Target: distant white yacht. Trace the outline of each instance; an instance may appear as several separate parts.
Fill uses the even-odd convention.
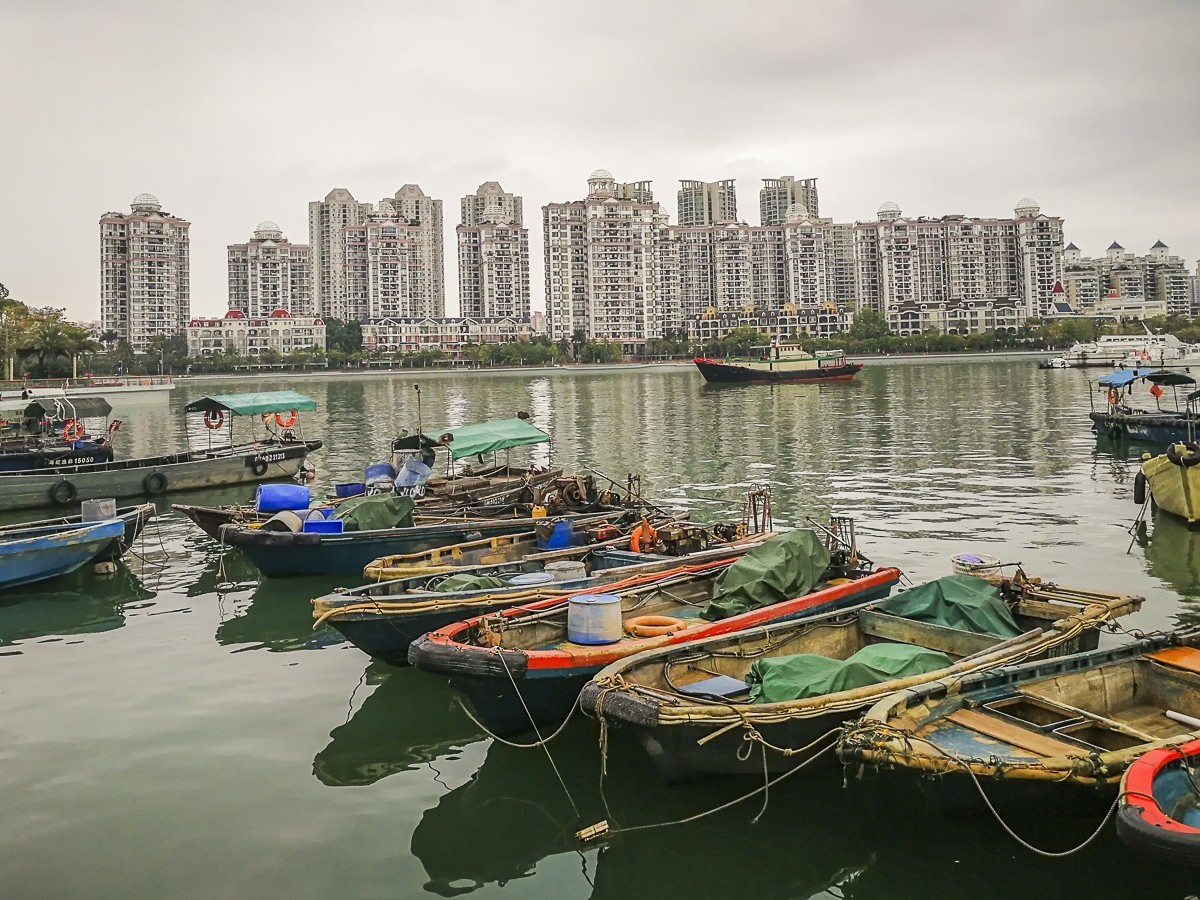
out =
[[[1200,348],[1187,344],[1170,334],[1159,335],[1146,333],[1141,335],[1105,335],[1092,342],[1077,342],[1060,356],[1071,367],[1133,367],[1151,365],[1181,366],[1200,363]]]

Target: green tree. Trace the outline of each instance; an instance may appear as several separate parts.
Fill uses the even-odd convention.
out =
[[[865,309],[855,315],[854,321],[849,330],[849,336],[854,339],[861,340],[887,338],[890,332],[886,319],[882,314],[874,310]]]

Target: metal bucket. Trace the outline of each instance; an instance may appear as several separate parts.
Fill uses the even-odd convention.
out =
[[[115,498],[102,498],[104,499],[86,500],[81,501],[81,522],[95,522],[115,518],[117,506]]]
[[[587,577],[586,565],[582,562],[573,559],[548,563],[544,567],[544,571],[552,576],[554,581],[558,582],[582,579]]]
[[[620,597],[614,594],[584,594],[573,597],[569,600],[567,623],[568,640],[575,643],[592,645],[614,643],[622,638],[622,609]]]

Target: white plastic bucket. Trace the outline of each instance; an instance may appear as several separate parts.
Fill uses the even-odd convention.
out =
[[[582,562],[574,560],[565,560],[548,563],[544,566],[544,571],[552,576],[553,580],[558,582],[582,579],[587,577],[586,565]]]
[[[585,644],[603,644],[614,643],[622,638],[622,610],[620,596],[613,594],[584,594],[573,597],[569,600],[567,623],[568,640],[574,643]]]
[[[102,498],[104,499],[86,500],[81,501],[81,522],[95,522],[115,518],[117,506],[115,498]]]
[[[952,558],[952,571],[956,574],[964,574],[980,576],[994,575],[999,574],[1000,558],[987,554],[960,554]]]

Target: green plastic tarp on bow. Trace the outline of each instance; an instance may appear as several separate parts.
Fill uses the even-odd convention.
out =
[[[410,497],[387,493],[353,498],[338,505],[334,514],[330,518],[343,519],[346,531],[361,531],[414,526],[412,515],[416,502]]]
[[[454,438],[446,445],[455,460],[472,455],[549,442],[549,435],[520,418],[502,420],[468,425],[447,429],[444,433]]]
[[[980,578],[970,575],[951,575],[901,592],[876,607],[883,612],[915,621],[1004,638],[1014,637],[1024,632],[1014,619],[998,588]]]
[[[807,594],[821,579],[829,564],[830,555],[820,538],[812,530],[798,529],[769,539],[740,558],[718,577],[714,586],[713,599],[701,615],[704,619],[717,620]]]
[[[437,592],[450,592],[507,588],[511,589],[513,585],[501,577],[485,575],[478,575],[466,573],[457,573],[449,576],[439,583],[433,590]]]
[[[803,654],[758,660],[751,667],[747,676],[752,703],[774,703],[813,698],[915,675],[936,671],[952,664],[950,657],[940,652],[905,644],[880,643],[864,647],[844,661],[814,654]]]

